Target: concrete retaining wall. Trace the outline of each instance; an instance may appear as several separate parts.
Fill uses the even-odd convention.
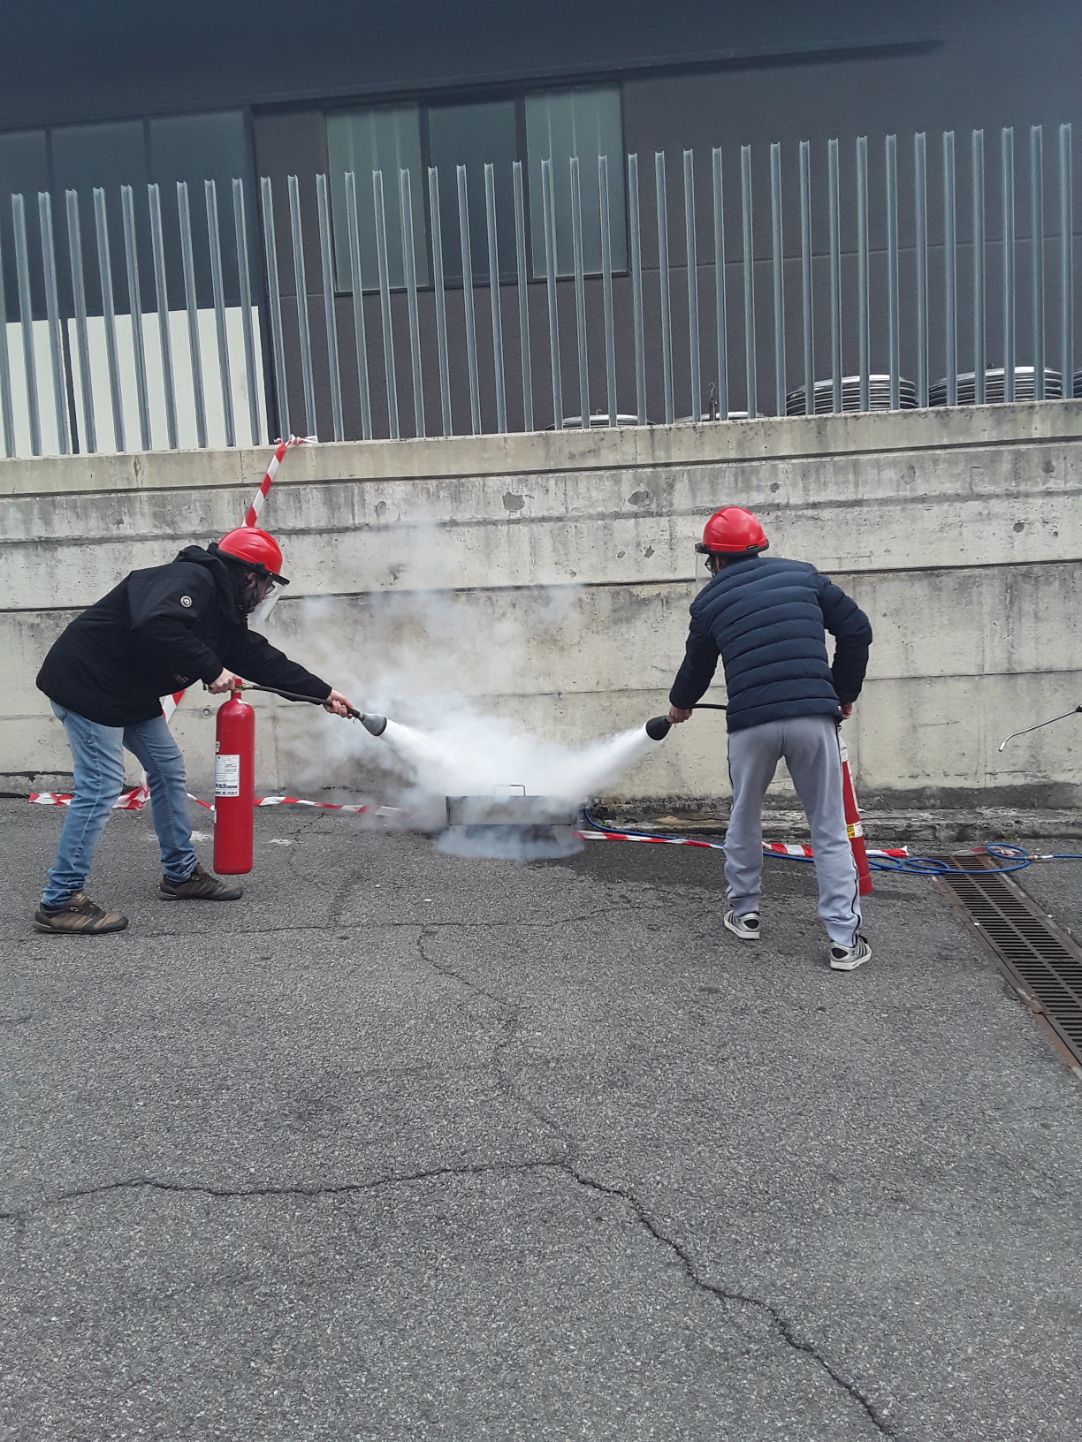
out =
[[[1066,722],[996,751],[1003,734],[1082,701],[1082,636],[1077,622],[1082,531],[1082,405],[1054,402],[946,411],[734,423],[730,425],[337,445],[298,449],[289,455],[263,514],[282,542],[294,582],[275,614],[277,640],[366,705],[420,717],[425,695],[456,692],[549,738],[581,742],[660,712],[683,648],[687,604],[705,576],[691,549],[706,514],[726,501],[748,505],[762,517],[777,553],[813,560],[859,600],[876,629],[869,681],[848,735],[863,793],[899,805],[957,804],[1074,805],[1082,796],[1082,728]],[[0,779],[14,792],[68,770],[64,738],[32,682],[42,654],[67,620],[130,569],[168,560],[180,544],[211,538],[237,523],[269,453],[237,451],[0,462],[0,657],[8,683],[0,697]],[[323,746],[343,739],[340,721],[268,700],[260,715],[259,785],[373,786],[362,743],[320,761]],[[724,792],[723,726],[703,715],[678,731],[615,789],[622,795],[690,800]],[[203,692],[189,697],[178,722],[194,781],[205,785],[213,758],[212,722]]]

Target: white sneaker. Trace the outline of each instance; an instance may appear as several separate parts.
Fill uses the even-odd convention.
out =
[[[742,916],[737,916],[733,910],[729,909],[724,913],[723,924],[728,930],[738,937],[744,940],[758,939],[760,934],[760,918],[757,912],[748,913]]]
[[[855,943],[852,947],[845,947],[837,945],[830,945],[830,968],[842,971],[852,971],[871,958],[872,949],[866,938],[858,933]]]

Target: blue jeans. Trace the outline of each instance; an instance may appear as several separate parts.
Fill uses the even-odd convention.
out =
[[[170,880],[181,881],[191,875],[197,860],[191,844],[191,827],[183,757],[163,716],[122,728],[98,724],[53,702],[51,708],[63,724],[73,757],[74,783],[72,799],[66,815],[55,860],[42,896],[43,905],[57,907],[85,886],[94,853],[124,780],[123,748],[136,755],[147,775],[152,817],[159,842],[163,872]]]

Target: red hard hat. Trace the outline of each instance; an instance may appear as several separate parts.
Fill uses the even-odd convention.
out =
[[[706,554],[738,554],[757,553],[768,549],[769,542],[757,517],[741,507],[729,506],[718,510],[706,522],[701,543],[696,544],[696,551]]]
[[[243,526],[228,533],[217,543],[219,551],[237,560],[251,564],[254,569],[266,572],[277,582],[283,586],[289,582],[280,574],[283,561],[281,549],[271,535],[257,527]]]

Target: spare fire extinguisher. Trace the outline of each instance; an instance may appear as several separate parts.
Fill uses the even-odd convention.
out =
[[[250,873],[253,863],[254,765],[255,718],[253,708],[239,697],[239,681],[228,700],[218,709],[216,719],[214,869],[220,875],[238,875]]]
[[[841,756],[844,808],[847,830],[857,870],[859,894],[863,896],[873,892],[873,883],[866,852],[863,828],[849,766],[847,749],[839,728],[839,743]]]

